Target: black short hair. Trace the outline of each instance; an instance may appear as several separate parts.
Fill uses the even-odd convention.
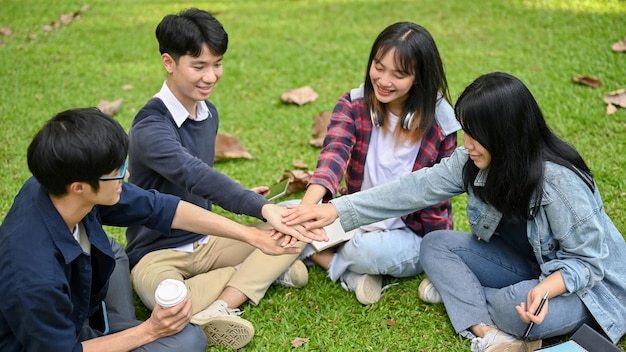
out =
[[[27,158],[30,171],[46,191],[54,195],[62,195],[67,192],[66,187],[73,182],[88,182],[96,192],[99,188],[98,178],[123,166],[128,150],[128,137],[122,126],[114,119],[95,108],[81,108],[61,112],[48,121],[36,135],[28,147]]]
[[[156,36],[159,43],[159,49],[161,54],[168,53],[176,62],[181,56],[190,55],[195,57],[199,56],[202,50],[203,44],[207,45],[212,54],[219,56],[223,56],[227,50],[228,44],[228,35],[219,21],[208,12],[195,8],[191,8],[182,11],[177,14],[172,14],[165,16],[156,28]]]

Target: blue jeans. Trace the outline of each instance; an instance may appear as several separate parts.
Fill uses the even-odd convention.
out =
[[[521,256],[497,236],[493,236],[489,243],[479,240],[470,233],[448,230],[438,230],[430,233],[423,238],[420,255],[421,265],[432,283],[441,295],[449,317],[456,332],[467,338],[475,337],[468,329],[473,325],[482,324],[494,326],[514,336],[520,337],[528,326],[520,318],[514,306],[526,301],[527,292],[539,283],[540,268],[536,262]],[[542,324],[536,324],[529,335],[530,340],[542,339],[571,333],[584,323],[594,326],[595,321],[585,306],[576,294],[564,294],[548,300],[548,314]]]
[[[109,281],[109,286],[105,301],[107,308],[107,314],[110,327],[110,333],[116,333],[141,324],[136,318],[130,277],[130,273],[127,255],[121,245],[111,237],[108,237],[117,263]],[[183,330],[176,334],[158,339],[135,350],[135,352],[156,352],[189,351],[205,352],[207,347],[207,341],[202,328],[194,324],[188,324]],[[79,340],[83,341],[101,336],[101,332],[90,327],[87,321],[79,336]]]
[[[385,275],[396,277],[409,277],[418,275],[423,271],[419,261],[420,245],[422,238],[407,227],[390,231],[370,232],[362,233],[358,231],[352,239],[337,247],[329,268],[329,277],[336,282],[344,272],[348,270],[360,274]],[[312,246],[308,245],[303,250],[300,257],[305,258],[316,252]]]

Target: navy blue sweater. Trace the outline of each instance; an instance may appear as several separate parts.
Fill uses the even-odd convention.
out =
[[[133,121],[130,131],[129,166],[130,176],[129,181],[145,189],[155,189],[164,193],[174,194],[184,200],[210,210],[213,202],[225,209],[234,213],[247,215],[262,219],[261,207],[269,202],[262,196],[245,188],[229,177],[213,168],[215,153],[215,143],[219,124],[217,111],[214,105],[206,101],[211,114],[207,119],[200,121],[188,119],[178,128],[169,111],[160,99],[152,98],[137,114]],[[126,232],[127,240],[126,250],[132,267],[147,253],[161,249],[172,248],[199,240],[204,235],[177,230],[167,234],[143,227],[129,227]]]

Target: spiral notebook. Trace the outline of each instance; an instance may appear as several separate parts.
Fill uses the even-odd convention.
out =
[[[536,350],[534,351],[562,352],[591,352],[583,347],[573,340],[568,340],[568,341]]]
[[[571,336],[570,340],[555,345],[544,347],[535,351],[552,352],[620,352],[622,351],[613,344],[604,336],[586,324],[584,324]]]

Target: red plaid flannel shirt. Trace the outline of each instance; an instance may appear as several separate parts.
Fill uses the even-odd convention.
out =
[[[333,111],[325,140],[318,160],[316,169],[309,183],[322,185],[329,190],[331,197],[338,194],[343,174],[346,178],[347,194],[360,191],[362,182],[366,157],[373,125],[369,113],[366,109],[364,99],[356,99],[352,102],[349,92],[340,98]],[[432,166],[451,154],[457,146],[457,136],[455,132],[445,136],[436,122],[422,139],[419,151],[413,167],[413,171],[425,167]],[[438,204],[401,217],[405,224],[417,234],[422,236],[431,231],[439,229],[453,229],[452,203],[448,200]]]

